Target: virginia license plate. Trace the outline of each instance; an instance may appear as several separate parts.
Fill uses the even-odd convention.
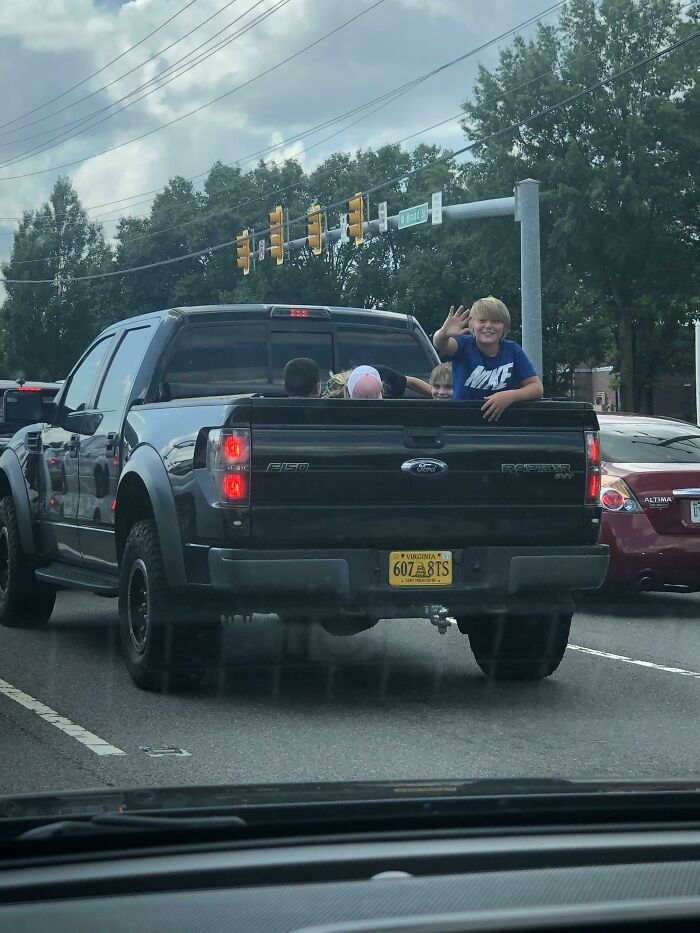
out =
[[[452,581],[452,552],[446,551],[394,551],[389,554],[389,583],[393,586],[437,586],[450,585]]]
[[[691,500],[690,504],[691,510],[691,521],[694,523],[700,523],[700,500]]]

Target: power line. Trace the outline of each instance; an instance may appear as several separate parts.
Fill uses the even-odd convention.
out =
[[[151,32],[98,70],[71,87],[54,97],[40,105],[18,116],[7,122],[0,125],[0,129],[7,127],[55,102],[88,82],[135,49],[144,43],[189,8],[195,4],[199,0],[191,0]]]
[[[379,101],[386,101],[362,116],[303,150],[302,155],[307,153],[338,134],[343,132],[392,103],[402,94],[410,90],[422,81],[448,66],[482,50],[486,46],[501,40],[506,34],[501,34],[478,48],[405,84],[339,116],[285,140],[275,145],[241,158],[238,162],[250,160],[264,152],[276,149],[318,131]],[[151,238],[158,235],[205,221],[213,217],[229,214],[242,208],[280,195],[297,187],[298,181],[287,186],[244,201],[239,203],[203,213],[190,220],[131,237],[120,242],[125,245]],[[517,85],[513,85],[477,105],[482,108],[499,99],[503,99],[540,81],[560,71],[563,66],[559,65],[552,69]],[[401,138],[389,145],[398,145],[423,133],[462,117],[463,111]],[[568,68],[592,55],[602,47],[598,45],[582,55],[569,59],[564,64]],[[50,256],[31,260],[16,261],[16,264],[30,264],[53,261],[54,257]],[[511,33],[531,23],[531,18],[508,31]],[[559,3],[543,12],[540,16],[547,15],[563,4]],[[698,3],[698,0],[690,0],[679,12]],[[209,193],[221,193],[231,189],[225,186]],[[316,175],[320,178],[332,174],[333,170]]]
[[[524,28],[540,21],[558,10],[567,4],[570,0],[560,0],[538,14],[533,15],[517,25],[475,48],[427,73],[411,82],[407,83],[393,90],[396,91],[427,79],[444,70],[472,56]],[[126,197],[88,207],[87,210],[93,210],[132,200],[142,196],[159,193],[165,186]],[[205,171],[191,176],[186,180],[193,181],[208,174],[209,168]],[[249,157],[245,156],[232,163],[227,163],[228,167],[232,167],[239,162]],[[142,201],[130,206],[131,208],[147,201]],[[371,105],[374,101],[370,101],[367,106]],[[375,101],[381,99],[375,97]]]
[[[90,156],[37,171],[4,177],[0,178],[0,182],[25,178],[45,174],[64,168],[78,164],[82,164],[100,156],[119,149],[148,137],[164,129],[168,128],[224,99],[264,77],[308,51],[382,4],[386,0],[376,0],[371,5],[342,23],[308,45],[240,85],[222,94],[202,105],[172,120],[138,136],[103,150]]]
[[[548,8],[463,54],[444,63],[416,78],[360,105],[282,141],[239,158],[234,164],[244,163],[288,145],[344,119],[374,104],[391,98],[390,103],[435,75],[469,58],[535,22],[539,22],[566,4],[569,0],[560,0]],[[124,242],[131,242],[194,223],[236,208],[232,207],[208,213],[199,218],[133,238]],[[345,131],[361,121],[357,120],[304,150],[307,152],[341,132]],[[113,202],[106,202],[103,206],[138,197],[135,195],[130,198],[118,199]],[[230,189],[225,186],[210,193],[220,193]],[[51,261],[51,256],[44,259],[29,260],[25,262]],[[192,181],[208,173],[205,172],[187,179]],[[163,189],[159,188],[144,194],[157,193]],[[106,215],[98,215],[91,220],[100,220]],[[373,110],[360,119],[364,119],[377,111]],[[108,218],[107,223],[120,218]],[[139,203],[129,206],[135,207]],[[139,216],[148,216],[148,213]]]
[[[537,120],[550,115],[603,87],[607,86],[688,43],[700,37],[700,29],[692,33],[599,81],[569,96],[563,100],[539,111],[520,121],[511,124],[465,146],[432,160],[424,165],[381,182],[364,190],[361,195],[367,196],[399,182],[405,181],[428,169],[451,160],[457,156],[490,142],[497,138],[521,129]],[[71,278],[70,283],[98,279],[144,271],[211,254],[232,246],[238,241],[234,239],[183,255],[135,267]],[[55,284],[55,278],[40,280],[22,280],[0,279],[4,284]],[[345,205],[352,195],[348,194],[343,199],[321,207],[321,213]],[[306,214],[287,221],[287,227],[306,220]],[[255,237],[270,233],[270,227],[256,232]]]
[[[225,5],[183,35],[155,53],[145,60],[96,90],[52,112],[13,129],[0,133],[0,137],[4,137],[43,122],[80,104],[106,90],[158,58],[208,23],[239,0],[230,0]],[[27,137],[0,144],[4,146],[10,145],[48,134],[61,127],[54,127],[31,137]],[[75,125],[81,121],[77,120],[66,123],[64,127]]]
[[[179,72],[164,80],[160,79],[175,69],[193,53],[189,53],[178,62],[164,69],[155,77],[144,83],[118,100],[83,118],[72,127],[76,132],[68,131],[11,157],[0,164],[0,169],[21,163],[35,155],[40,155],[51,150],[62,143],[66,142],[111,119],[185,74],[251,30],[285,6],[291,0],[277,0],[276,4],[263,13],[232,36],[220,41],[218,46],[199,56],[198,60],[193,61],[182,67]],[[91,123],[92,117],[109,110],[151,85],[151,89],[113,112]],[[244,18],[251,11],[262,4],[266,0],[258,0],[251,7],[220,31],[226,31],[230,26]],[[81,123],[87,124],[81,129],[76,129]],[[200,48],[212,40],[207,40]]]

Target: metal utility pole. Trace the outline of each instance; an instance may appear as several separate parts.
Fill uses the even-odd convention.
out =
[[[541,277],[539,204],[539,183],[531,178],[517,183],[515,190],[515,218],[521,225],[521,297],[522,319],[522,345],[538,375],[542,377],[543,365],[542,338]]]

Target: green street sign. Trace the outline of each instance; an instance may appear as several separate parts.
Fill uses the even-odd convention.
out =
[[[404,210],[400,210],[398,216],[398,229],[401,230],[416,225],[427,222],[429,205],[426,201],[425,203]]]

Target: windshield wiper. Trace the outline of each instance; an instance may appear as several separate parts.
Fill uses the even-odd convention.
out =
[[[237,816],[220,815],[214,816],[154,816],[143,814],[113,814],[96,814],[87,820],[65,820],[53,822],[24,831],[15,838],[19,840],[33,840],[74,836],[83,836],[104,833],[106,827],[110,832],[119,830],[143,831],[208,830],[228,830],[247,826],[246,821]]]

